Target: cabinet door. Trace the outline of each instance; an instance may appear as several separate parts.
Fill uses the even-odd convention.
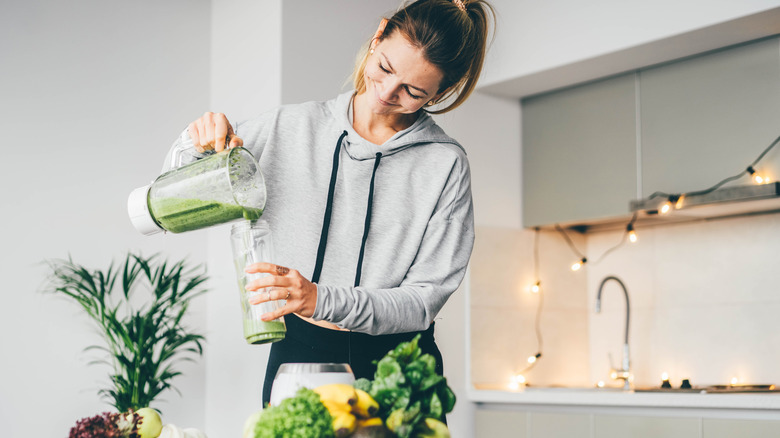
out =
[[[642,193],[644,198],[657,191],[668,193],[680,193],[706,189],[726,178],[744,170],[780,133],[780,39],[775,38],[640,71],[640,88]],[[780,179],[780,145],[757,166],[757,170],[768,170],[774,174],[774,180]],[[751,184],[748,177],[735,183]]]
[[[623,438],[627,437],[636,438],[700,438],[700,426],[698,418],[676,418],[598,415],[594,420],[594,438]]]
[[[704,418],[702,426],[702,438],[730,438],[734,437],[745,438],[761,438],[776,437],[780,436],[780,420],[737,420],[715,419]]]
[[[511,410],[493,410],[477,409],[475,413],[475,437],[510,438],[526,438],[526,424],[527,412]]]
[[[529,413],[529,418],[530,428],[529,438],[591,438],[591,414],[572,414],[542,413]]]
[[[629,201],[637,197],[636,124],[635,77],[633,73],[525,99],[522,103],[522,142],[523,226],[530,227],[557,223],[571,225],[581,221],[628,215]]]

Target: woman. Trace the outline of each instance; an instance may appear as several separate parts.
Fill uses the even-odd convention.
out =
[[[272,300],[287,300],[280,310],[263,316],[267,321],[284,315],[288,332],[284,341],[272,344],[262,402],[269,402],[272,381],[280,364],[288,362],[349,362],[356,376],[373,378],[374,362],[399,343],[421,333],[420,347],[437,358],[439,374],[442,370],[441,356],[433,338],[433,319],[462,281],[473,245],[473,214],[468,163],[464,149],[435,124],[429,114],[450,111],[462,103],[474,89],[485,57],[489,18],[493,17],[492,8],[482,0],[418,0],[395,13],[390,19],[383,19],[354,72],[354,90],[329,101],[283,106],[258,118],[232,126],[223,114],[207,113],[187,127],[197,150],[244,146],[257,157],[266,180],[268,196],[264,216],[273,231],[278,264],[258,263],[247,268],[247,272],[273,274],[248,284],[250,291],[273,286],[272,292],[256,295],[254,303]],[[426,109],[439,102],[443,107],[433,111]]]

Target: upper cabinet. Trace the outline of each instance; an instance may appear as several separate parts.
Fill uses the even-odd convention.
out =
[[[641,138],[642,198],[655,192],[676,193],[705,189],[728,177],[745,170],[780,133],[780,46],[778,38],[755,43],[641,71],[639,96],[641,119]],[[756,168],[774,175],[774,180],[780,179],[780,147],[775,147]]]
[[[635,198],[637,181],[636,164],[636,127],[635,74],[614,78],[526,99],[522,103],[522,143],[523,224],[527,227],[584,220],[594,220],[626,213],[627,199]]]
[[[564,226],[591,225],[630,217],[629,202],[656,192],[677,193],[706,189],[725,178],[742,172],[780,133],[780,38],[776,37],[618,76],[524,99],[522,103],[523,131],[522,140],[523,226],[530,227],[560,224]],[[780,179],[780,149],[778,145],[761,162],[756,168]]]

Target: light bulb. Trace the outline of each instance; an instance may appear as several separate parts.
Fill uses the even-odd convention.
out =
[[[671,202],[668,201],[664,203],[659,210],[659,212],[660,214],[664,214],[668,213],[671,209],[672,205]]]
[[[758,173],[755,170],[752,166],[747,167],[747,171],[750,175],[753,180],[756,184],[766,184],[770,182],[770,178],[769,178]]]
[[[629,223],[626,229],[628,234],[628,238],[631,243],[636,243],[638,239],[632,223]]]
[[[599,380],[601,381],[598,381],[596,385],[598,388],[602,388],[605,387],[605,382],[603,380]]]
[[[528,357],[527,362],[530,364],[532,364],[536,362],[538,358],[542,357],[541,353],[537,353],[536,355],[530,356]]]
[[[731,380],[731,385],[737,385],[738,383],[738,379],[737,377],[733,377]]]
[[[571,266],[571,270],[574,271],[578,271],[587,261],[587,259],[583,257],[581,260],[575,263]]]
[[[516,390],[520,389],[520,387],[525,385],[526,381],[525,377],[521,374],[517,374],[517,375],[512,376],[510,383],[508,384],[508,388],[511,390]]]
[[[684,204],[684,200],[685,196],[684,194],[681,194],[675,203],[675,209],[680,209],[682,208]]]
[[[530,289],[532,293],[538,293],[540,290],[540,281],[538,281],[533,285],[532,285]]]
[[[669,377],[667,372],[663,372],[661,376],[663,381],[669,380]]]

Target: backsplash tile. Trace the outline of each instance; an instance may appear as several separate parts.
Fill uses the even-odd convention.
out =
[[[576,247],[588,255],[589,263],[578,273],[568,269],[577,258],[557,232],[545,231],[539,234],[539,271],[544,297],[541,324],[544,357],[526,376],[533,385],[589,385],[608,378],[611,354],[613,365],[620,365],[625,323],[625,302],[617,282],[608,282],[603,289],[601,314],[594,313],[595,296],[602,279],[611,274],[621,278],[627,287],[631,304],[630,337],[632,367],[636,386],[655,386],[661,383],[661,372],[667,372],[674,387],[685,377],[695,385],[726,384],[735,376],[743,383],[780,384],[780,278],[774,257],[780,245],[780,214],[772,214],[637,229],[639,242],[623,245],[600,260],[600,255],[620,242],[622,231],[587,234],[569,233]],[[534,280],[534,231],[478,226],[471,268],[471,383],[506,387],[512,375],[526,366],[526,359],[538,349],[534,326],[539,296],[527,291]]]

